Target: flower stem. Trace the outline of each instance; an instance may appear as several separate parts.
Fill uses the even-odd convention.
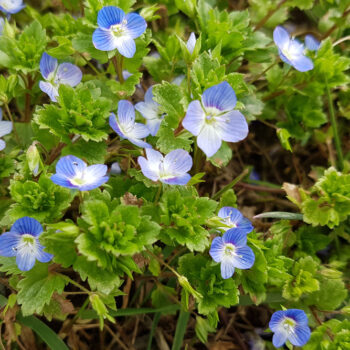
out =
[[[12,114],[7,103],[4,103],[5,109],[11,122],[12,122],[14,134],[16,139],[17,143],[20,144],[20,141],[16,128]]]
[[[280,9],[287,0],[281,0],[274,9],[270,10],[266,15],[266,16],[262,18],[260,22],[258,23],[254,29],[254,31],[256,31],[258,30],[265,25],[265,24],[272,16],[275,13]]]
[[[121,56],[118,52],[112,59],[113,64],[119,81],[122,85],[124,82],[124,80],[122,72],[123,60],[123,56]]]
[[[63,278],[63,279],[79,288],[80,289],[90,295],[92,292],[88,290],[88,289],[81,285],[77,282],[76,282],[66,275],[59,273],[57,274]]]
[[[215,200],[219,198],[220,198],[220,196],[228,190],[232,188],[234,186],[240,181],[249,173],[249,169],[247,168],[245,169],[244,169],[242,173],[239,175],[232,181],[227,185],[217,192],[217,193],[211,198]]]
[[[193,163],[194,163],[193,173],[194,175],[198,173],[201,167],[201,161],[203,157],[203,153],[201,149],[198,146],[196,142],[195,141],[194,152],[194,159]]]
[[[340,139],[338,131],[337,123],[335,114],[333,106],[333,103],[327,77],[325,77],[326,89],[328,101],[328,105],[330,117],[330,122],[333,130],[335,146],[338,160],[338,168],[342,171],[344,167],[344,163],[343,156]]]
[[[157,205],[159,201],[162,190],[162,183],[160,183],[158,190],[155,197],[154,203]]]

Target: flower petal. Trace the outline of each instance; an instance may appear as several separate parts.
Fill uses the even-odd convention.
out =
[[[64,176],[71,179],[79,175],[85,170],[87,166],[86,163],[79,158],[72,155],[62,157],[57,163],[56,166],[56,173]]]
[[[215,237],[212,242],[209,252],[210,256],[212,257],[215,262],[221,262],[224,253],[225,245],[222,239],[222,237]]]
[[[238,111],[232,111],[216,118],[215,126],[217,127],[217,133],[220,135],[221,139],[227,142],[237,142],[242,140],[246,138],[248,134],[248,125],[244,116]]]
[[[23,5],[23,1],[21,0],[11,0],[13,1],[6,0],[8,1],[4,0],[6,1],[2,1],[0,7],[0,11],[2,11],[7,14],[13,14],[17,13],[23,9],[26,5]]]
[[[187,185],[187,184],[191,178],[192,177],[188,174],[186,173],[184,174],[170,178],[160,178],[160,181],[167,184],[172,185]]]
[[[252,250],[249,246],[246,246],[242,247],[237,247],[236,251],[237,256],[234,256],[233,261],[233,263],[236,268],[243,269],[247,269],[251,268],[254,264],[255,258],[255,256]]]
[[[321,45],[320,41],[319,41],[312,35],[306,35],[305,38],[305,44],[307,48],[311,51],[317,51]]]
[[[109,124],[114,131],[121,137],[124,138],[128,137],[123,133],[118,124],[118,121],[116,115],[113,113],[111,113],[109,119]]]
[[[187,111],[185,117],[182,122],[183,127],[189,131],[195,136],[198,136],[204,125],[206,116],[204,111],[200,103],[200,101],[196,100],[191,102],[188,106]]]
[[[192,55],[193,52],[196,44],[196,37],[194,33],[192,32],[190,35],[190,36],[186,44],[186,46],[190,54]]]
[[[56,69],[57,69],[58,63],[57,59],[49,55],[45,52],[44,52],[41,58],[40,63],[40,71],[42,75],[46,80],[48,79],[50,74],[53,73],[55,73]]]
[[[127,139],[132,143],[141,148],[152,148],[152,146],[146,142],[139,139],[133,138],[128,137]]]
[[[224,258],[221,262],[221,267],[220,265],[221,270],[221,274],[223,279],[227,279],[231,277],[234,273],[235,269],[234,265],[232,264],[232,260],[228,258]]]
[[[222,142],[220,137],[217,133],[214,126],[205,124],[204,125],[200,133],[197,138],[197,143],[199,148],[203,150],[207,157],[211,157],[212,156],[218,151],[220,147]]]
[[[230,84],[226,82],[222,82],[205,90],[202,96],[202,103],[205,108],[209,108],[213,107],[221,111],[228,111],[232,110],[235,106],[237,101],[235,93]]]
[[[160,152],[158,152],[152,149],[146,149],[147,159],[143,157],[142,156],[138,157],[138,162],[141,168],[141,170],[144,176],[145,176],[153,181],[157,181],[159,178],[159,165],[163,158],[163,157]]]
[[[112,31],[104,29],[98,28],[94,31],[92,38],[93,44],[94,45],[96,49],[103,51],[111,51],[117,48],[117,38],[113,35]]]
[[[123,125],[133,124],[135,120],[135,112],[132,103],[126,100],[120,100],[118,104],[118,120],[122,126]]]
[[[11,133],[12,129],[13,129],[13,125],[11,121],[0,121],[0,137],[2,137],[10,133]]]
[[[299,325],[307,325],[308,323],[308,318],[306,314],[303,310],[297,309],[289,309],[285,311],[285,316],[294,319],[298,324]]]
[[[135,105],[135,109],[142,114],[142,116],[146,119],[158,119],[158,106],[152,103],[140,102],[139,102]]]
[[[222,238],[223,238],[224,243],[230,243],[232,244],[236,247],[242,247],[246,245],[247,243],[247,234],[243,231],[239,229],[235,228],[233,228],[226,231]]]
[[[37,243],[37,252],[36,256],[35,256],[37,260],[43,263],[45,263],[51,261],[53,257],[53,255],[49,253],[43,251],[44,247],[38,242]]]
[[[310,328],[306,325],[302,326],[297,325],[294,329],[294,333],[289,334],[288,339],[293,345],[300,347],[306,344],[310,338],[311,334]]]
[[[164,161],[164,167],[165,173],[169,174],[180,175],[189,171],[191,168],[193,164],[192,159],[188,152],[184,150],[180,149],[177,149],[172,151],[165,156]]]
[[[59,174],[55,174],[50,177],[51,181],[53,182],[57,185],[71,189],[77,189],[80,187],[76,185],[73,185],[70,181],[65,175]]]
[[[301,72],[305,72],[313,69],[314,67],[313,63],[311,59],[303,55],[301,55],[296,58],[293,58],[292,64],[294,67],[296,69]]]
[[[287,339],[287,332],[276,332],[273,336],[273,337],[272,341],[274,346],[277,348],[281,347],[286,341]]]
[[[281,323],[285,318],[286,317],[285,312],[285,311],[280,310],[275,312],[272,314],[269,324],[269,328],[274,332],[278,331]]]
[[[229,207],[227,206],[221,208],[218,213],[218,216],[222,218],[230,218],[231,222],[237,224],[243,217],[243,216],[239,210],[233,207]]]
[[[104,6],[98,13],[97,22],[99,27],[106,29],[109,29],[111,25],[119,24],[124,20],[125,16],[125,15],[124,11],[119,8],[115,6]]]
[[[56,97],[59,96],[58,89],[48,82],[40,81],[39,84],[40,89],[50,97],[50,98],[53,102],[57,102],[57,101]]]
[[[287,30],[281,26],[277,26],[274,30],[273,34],[273,38],[275,43],[279,48],[282,48],[289,44],[290,39],[290,36]]]
[[[163,119],[150,119],[146,121],[146,126],[148,127],[149,131],[149,132],[152,136],[156,136],[157,132],[158,133],[162,120]]]
[[[22,271],[28,271],[32,269],[35,263],[35,255],[28,249],[22,249],[22,251],[18,253],[16,257],[16,261],[18,268]]]
[[[0,139],[0,150],[1,152],[4,148],[5,150],[6,145],[5,141],[4,141]]]
[[[118,49],[119,53],[127,58],[132,58],[134,55],[136,51],[136,46],[134,41],[132,37],[130,36],[124,35],[126,36],[121,36],[116,38],[115,43],[116,48]]]
[[[127,136],[133,139],[140,139],[148,136],[150,132],[148,127],[144,124],[140,123],[135,123],[134,127],[130,133]]]
[[[84,173],[84,179],[88,180],[90,179],[94,180],[94,179],[102,177],[107,175],[106,174],[108,169],[106,165],[100,164],[96,164],[87,167]]]
[[[66,84],[72,86],[70,87],[74,87],[80,83],[82,78],[82,73],[81,71],[77,66],[70,63],[63,63],[58,66],[58,68],[55,80],[59,84]]]
[[[11,228],[10,232],[12,233],[25,234],[30,234],[34,236],[38,236],[42,233],[43,229],[41,225],[38,221],[33,218],[25,216],[17,220],[16,221]]]
[[[129,36],[133,39],[137,38],[145,32],[147,25],[145,19],[141,16],[135,13],[130,13],[126,15],[126,22],[127,20],[126,26],[127,32]]]
[[[145,102],[148,103],[154,103],[158,105],[159,107],[158,103],[156,103],[153,99],[154,95],[153,94],[153,86],[152,86],[150,87],[149,87],[145,94],[144,99]]]
[[[109,178],[108,176],[104,176],[102,177],[96,178],[90,182],[88,183],[86,183],[80,186],[79,189],[82,191],[87,191],[92,190],[99,187],[105,183],[109,180]]]
[[[9,257],[13,257],[17,255],[17,253],[16,248],[19,243],[20,239],[20,235],[18,233],[12,232],[6,232],[1,235],[0,236],[0,256]]]

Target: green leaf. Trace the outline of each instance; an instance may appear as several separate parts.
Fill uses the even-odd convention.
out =
[[[209,158],[210,162],[217,167],[221,168],[226,166],[232,158],[232,151],[228,144],[226,142],[222,142],[222,144],[220,148],[213,156]]]
[[[172,348],[172,350],[180,350],[182,346],[183,342],[183,341],[187,327],[188,322],[190,318],[190,312],[184,311],[185,310],[180,310],[180,312],[179,316],[177,320],[177,324],[174,338]]]
[[[292,148],[290,144],[289,139],[291,136],[291,135],[287,129],[279,128],[277,130],[277,135],[283,147],[284,148],[289,151],[292,152]]]
[[[44,306],[49,304],[52,296],[55,291],[59,294],[63,293],[64,288],[67,283],[63,277],[48,271],[48,265],[37,262],[35,266],[32,270],[23,273],[24,278],[18,282],[19,293],[18,294],[18,302],[21,306],[21,310],[24,316],[27,316],[36,313],[40,314],[43,312]]]
[[[216,329],[209,324],[208,320],[203,318],[199,316],[196,316],[196,322],[195,329],[196,335],[201,342],[205,344],[206,342],[207,344],[208,337],[208,333],[211,332],[215,332]]]

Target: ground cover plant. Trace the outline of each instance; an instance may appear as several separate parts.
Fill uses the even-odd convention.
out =
[[[247,0],[233,1],[211,0],[69,0],[0,0],[0,173],[1,181],[0,222],[0,348],[5,349],[221,349],[275,349],[337,350],[350,349],[349,297],[350,209],[350,93],[349,84],[350,0]]]

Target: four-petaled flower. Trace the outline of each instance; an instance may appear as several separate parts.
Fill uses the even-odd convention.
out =
[[[148,178],[154,181],[160,181],[163,183],[173,185],[186,185],[191,177],[187,172],[192,168],[192,159],[188,152],[181,149],[173,150],[164,157],[161,153],[152,149],[146,149],[146,153],[147,159],[142,156],[138,157],[138,162],[141,167],[142,173]]]
[[[48,94],[51,100],[55,102],[57,101],[56,97],[59,96],[58,88],[62,84],[71,85],[69,86],[74,87],[80,83],[82,78],[82,73],[80,69],[76,66],[70,63],[63,63],[58,65],[58,60],[45,53],[43,53],[40,63],[40,70],[42,75],[46,81],[40,81],[39,86],[42,91]]]
[[[1,11],[8,15],[15,14],[23,9],[26,5],[23,4],[23,0],[0,0],[0,11]]]
[[[192,55],[193,51],[194,51],[196,43],[196,38],[194,33],[192,32],[190,35],[190,36],[186,44],[186,46],[190,54]]]
[[[209,157],[213,156],[220,148],[222,141],[233,142],[237,142],[242,140],[248,135],[248,126],[244,116],[238,110],[233,110],[236,104],[236,96],[234,90],[226,81],[205,90],[202,96],[201,102],[198,100],[193,101],[189,104],[186,115],[182,123],[185,128],[197,137],[197,143],[199,148]]]
[[[2,118],[2,110],[0,107],[0,137],[2,137],[12,132],[13,125],[11,121],[3,121]],[[6,147],[6,143],[1,138],[0,140],[0,151],[4,149]]]
[[[38,239],[43,230],[41,224],[35,219],[28,217],[22,217],[16,221],[9,232],[6,232],[0,235],[0,255],[7,257],[16,257],[16,262],[20,270],[27,271],[33,268],[36,260],[44,263],[48,262],[52,259],[52,255],[43,251],[44,247],[40,244]]]
[[[222,223],[226,225],[226,227],[221,227],[221,229],[227,230],[230,228],[235,228],[241,231],[246,234],[250,233],[254,228],[250,221],[242,215],[240,211],[237,209],[233,207],[223,207],[218,211],[218,216],[223,219]]]
[[[318,51],[321,45],[320,41],[319,41],[312,35],[309,34],[305,36],[305,46],[311,51]]]
[[[77,189],[81,191],[88,191],[96,188],[107,182],[109,178],[106,176],[107,170],[107,166],[102,164],[97,164],[89,166],[82,160],[72,155],[62,157],[57,163],[56,166],[56,174],[52,175],[51,180],[56,184],[68,188],[73,189]]]
[[[234,228],[227,230],[223,236],[214,238],[209,253],[215,262],[221,262],[221,272],[222,278],[226,279],[230,278],[234,274],[235,268],[244,269],[248,269],[252,267],[255,260],[255,256],[251,248],[247,244],[247,234],[240,230]]]
[[[135,109],[141,113],[146,120],[146,124],[152,136],[156,135],[159,129],[161,123],[164,117],[164,114],[160,113],[159,108],[159,104],[153,100],[153,95],[152,91],[153,87],[150,87],[145,94],[144,102],[139,102],[135,105]]]
[[[269,326],[272,332],[274,332],[273,339],[273,344],[276,348],[280,347],[288,340],[295,346],[301,346],[305,345],[308,341],[311,334],[310,329],[308,326],[308,320],[307,316],[303,310],[295,309],[288,309],[283,311],[278,311],[273,314],[269,323]]]
[[[117,116],[112,112],[109,118],[109,123],[112,129],[123,139],[128,139],[132,143],[140,147],[149,148],[152,146],[141,139],[147,137],[150,133],[148,128],[145,124],[137,123],[135,121],[135,113],[134,106],[129,101],[125,100],[121,100],[118,104],[118,111]]]
[[[279,53],[281,60],[292,66],[296,69],[301,72],[305,72],[313,69],[313,63],[311,59],[304,55],[304,51],[305,49],[303,44],[296,39],[291,38],[287,30],[280,26],[277,26],[274,30],[273,35],[274,41],[278,48]]]
[[[136,51],[136,46],[134,40],[136,38],[143,34],[146,29],[147,24],[143,17],[135,13],[130,13],[125,15],[124,11],[117,7],[113,6],[106,6],[99,11],[97,21],[99,27],[94,31],[92,39],[95,48],[102,51],[110,51],[117,49],[120,54],[128,58],[133,57]]]

